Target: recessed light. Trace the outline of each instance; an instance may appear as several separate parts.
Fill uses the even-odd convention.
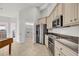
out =
[[[33,23],[29,23],[27,22],[24,24],[29,25],[33,25]]]

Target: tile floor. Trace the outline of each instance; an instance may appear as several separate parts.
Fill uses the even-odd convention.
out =
[[[20,43],[14,42],[12,45],[12,52],[11,56],[50,56],[51,54],[49,50],[47,49],[45,45],[38,44],[34,43],[36,44],[33,43],[31,38],[27,39],[26,42],[22,43]],[[8,46],[5,47],[1,49],[0,50],[0,56],[8,56],[9,55],[8,52]]]

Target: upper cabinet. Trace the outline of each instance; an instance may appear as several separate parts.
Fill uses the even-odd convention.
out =
[[[60,2],[57,6],[58,11],[57,9],[58,13],[57,12],[58,16],[62,15],[63,13],[63,4],[61,3]]]
[[[76,24],[79,24],[79,3],[78,6],[78,13],[77,11],[78,15],[78,19],[76,20]]]
[[[63,24],[64,26],[68,26],[71,25],[72,21],[73,23],[74,15],[74,4],[69,3],[71,4],[67,3],[65,4],[63,4]]]
[[[64,4],[60,3],[58,4],[57,4],[53,10],[52,15],[53,13],[53,21],[57,19],[55,18],[57,18],[61,15],[63,14],[63,5]]]
[[[46,17],[42,18],[39,19],[39,24],[46,24]]]
[[[61,9],[63,9],[63,5],[59,3],[60,4],[57,4],[51,13],[47,18],[47,27],[48,29],[52,29],[53,27],[52,26],[52,22],[58,18],[59,16],[63,14],[63,10]]]
[[[51,29],[52,27],[52,22],[53,16],[51,15],[47,17],[47,29]]]
[[[54,8],[50,14],[47,18],[47,27],[48,29],[52,29],[52,23],[53,23],[57,26],[58,26],[62,27],[60,26],[61,22],[59,21],[60,20],[62,19],[62,23],[64,27],[66,26],[70,26],[77,25],[79,24],[79,4],[77,3],[58,3]],[[62,18],[59,18],[61,17],[62,15]],[[60,19],[58,21],[57,20],[58,19]],[[54,22],[55,21],[57,22]]]
[[[78,12],[78,6],[79,8],[78,4],[72,3],[65,3],[67,4],[63,4],[63,24],[64,26],[68,26],[75,25],[79,23],[78,14],[79,10]]]
[[[57,5],[56,5],[52,13],[53,13],[53,22],[55,20],[58,15],[58,10]]]

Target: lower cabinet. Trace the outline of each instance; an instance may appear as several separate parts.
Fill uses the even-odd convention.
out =
[[[55,47],[55,56],[65,56],[65,55],[59,48]]]
[[[48,49],[48,35],[45,35],[45,44]]]
[[[78,47],[77,49],[78,45],[78,44],[75,43],[67,40],[66,39],[62,39],[58,37],[55,38],[54,36],[52,37],[48,37],[48,47],[53,56],[78,56],[78,51],[77,53],[78,49],[77,51]]]
[[[65,46],[59,42],[57,41],[55,41],[55,56],[77,56],[78,54],[71,49]]]
[[[56,46],[55,49],[55,56],[59,56],[60,54],[60,52],[58,48]]]

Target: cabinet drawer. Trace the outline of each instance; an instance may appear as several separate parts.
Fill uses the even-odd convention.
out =
[[[55,48],[55,56],[59,56],[60,52],[58,48],[56,46]]]
[[[71,49],[67,47],[60,43],[60,49],[63,54],[67,56],[77,56],[77,53],[75,52]]]
[[[77,56],[78,54],[71,49],[69,48],[57,41],[55,41],[55,55],[60,55],[64,56],[62,55],[67,56]],[[58,50],[58,51],[57,52],[57,50]]]
[[[78,54],[69,48],[61,44],[61,49],[60,47],[61,52],[62,52],[67,56],[77,56]]]
[[[47,28],[50,29],[52,28],[52,20],[50,15],[48,18],[47,16]]]
[[[66,3],[64,4],[63,5],[63,13],[64,17],[63,17],[64,19],[63,22],[64,20],[63,25],[66,26],[70,26],[72,24],[74,17],[74,4],[72,3]]]
[[[63,13],[63,7],[62,3],[59,3],[57,7],[58,7],[58,16],[62,15]]]
[[[45,44],[48,49],[48,35],[45,35]]]

